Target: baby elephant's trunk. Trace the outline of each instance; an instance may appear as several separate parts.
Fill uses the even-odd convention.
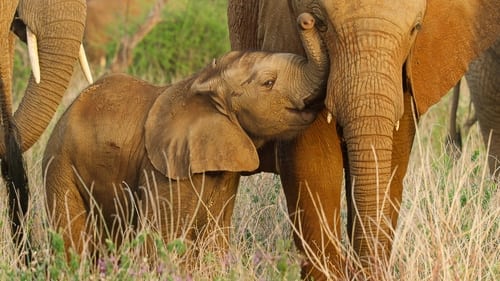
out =
[[[297,21],[301,40],[306,54],[307,62],[304,70],[307,86],[312,91],[306,101],[308,100],[312,102],[324,97],[325,88],[329,69],[329,63],[328,54],[324,43],[317,28],[315,28],[316,22],[313,16],[309,13],[303,13],[298,16]]]

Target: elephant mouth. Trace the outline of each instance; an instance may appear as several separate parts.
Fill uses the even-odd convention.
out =
[[[305,101],[305,105],[301,108],[295,108],[287,107],[288,112],[293,113],[291,114],[296,115],[302,124],[302,126],[307,126],[311,124],[315,119],[317,115],[324,107],[324,97],[318,97],[313,99],[307,100]]]
[[[319,108],[318,110],[307,107],[303,109],[289,108],[287,108],[288,112],[291,113],[295,120],[294,125],[298,127],[304,127],[309,125],[315,120],[316,116],[319,111]]]

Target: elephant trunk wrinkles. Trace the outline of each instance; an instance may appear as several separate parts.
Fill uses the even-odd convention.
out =
[[[31,76],[23,98],[17,110],[14,114],[14,120],[20,135],[22,152],[29,149],[39,138],[50,122],[69,84],[82,39],[86,14],[86,1],[62,1],[51,1],[43,7],[36,5],[20,5],[18,11],[21,18],[37,37],[41,80],[38,85]],[[0,155],[5,154],[5,147],[0,145]],[[41,16],[45,18],[36,18]]]
[[[379,252],[372,252],[383,250],[388,254],[391,237],[385,236],[391,233],[390,226],[390,203],[388,199],[389,191],[388,186],[391,174],[392,144],[392,127],[385,117],[379,117],[366,116],[344,129],[349,163],[349,173],[352,184],[352,197],[354,201],[354,212],[350,216],[356,216],[352,230],[353,244],[356,251],[361,257],[379,256],[384,254]],[[366,240],[375,237],[376,241]],[[375,236],[370,235],[369,233],[375,234]]]
[[[12,75],[13,67],[14,45],[14,36],[9,29],[13,20],[18,1],[2,1],[0,4],[0,48],[1,52],[0,57],[0,77],[3,88],[0,96],[2,105],[2,119],[5,126],[6,121],[12,114]]]
[[[390,253],[393,233],[391,219],[390,184],[392,169],[393,132],[402,116],[404,108],[402,82],[402,67],[407,53],[401,51],[401,37],[396,31],[391,33],[391,23],[375,18],[366,18],[360,17],[347,22],[336,29],[338,35],[328,42],[329,53],[335,55],[330,73],[325,104],[343,130],[343,138],[346,144],[348,164],[346,168],[348,201],[348,224],[353,246],[365,265],[372,263],[373,259],[384,261]]]
[[[342,73],[349,73],[350,77],[341,77],[340,91],[337,97],[341,99],[337,111],[339,123],[343,128],[343,136],[346,143],[349,166],[349,174],[352,185],[352,191],[349,195],[353,202],[350,212],[352,236],[352,242],[356,251],[363,259],[369,257],[385,257],[389,254],[392,237],[391,222],[391,204],[389,200],[389,184],[391,176],[391,169],[393,142],[393,131],[399,115],[402,109],[397,107],[402,101],[402,92],[398,95],[400,89],[396,86],[398,82],[397,73],[394,68],[389,67],[384,70],[363,68],[363,64],[359,64]],[[353,58],[355,62],[362,62],[366,60]],[[384,62],[376,62],[372,60],[374,66]],[[397,99],[401,95],[401,101]]]
[[[329,65],[328,52],[325,44],[321,37],[317,28],[315,28],[315,21],[312,15],[303,12],[298,18],[299,32],[304,48],[307,60],[307,64],[305,64],[304,69],[301,73],[303,73],[307,82],[305,88],[312,94],[323,92],[318,90],[325,87],[325,86],[329,69]]]

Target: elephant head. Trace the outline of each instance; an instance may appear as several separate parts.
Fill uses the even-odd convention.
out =
[[[315,22],[311,14],[303,13],[299,18],[300,33],[306,52],[306,57],[288,53],[248,52],[231,52],[216,60],[195,76],[188,95],[181,96],[184,101],[173,103],[167,101],[173,98],[167,94],[160,96],[150,110],[146,124],[146,146],[149,157],[155,168],[171,178],[186,179],[190,173],[199,173],[213,171],[253,171],[260,165],[256,149],[270,139],[288,139],[295,136],[313,122],[323,101],[324,85],[328,68],[328,59],[319,34],[314,27]],[[158,130],[158,128],[170,128],[167,130]],[[167,160],[165,154],[170,156]]]
[[[383,203],[387,194],[402,193],[401,187],[393,188],[392,175],[402,184],[407,162],[399,166],[392,153],[402,144],[393,142],[394,135],[407,134],[404,146],[410,149],[414,134],[411,101],[412,98],[418,115],[425,113],[429,107],[438,101],[462,76],[470,60],[492,43],[500,31],[500,1],[496,0],[435,0],[391,1],[359,0],[349,1],[311,0],[269,1],[261,0],[235,1],[228,3],[230,35],[233,49],[259,48],[272,51],[303,52],[291,23],[296,15],[305,11],[312,11],[317,20],[326,25],[325,39],[330,61],[330,70],[327,84],[325,120],[334,121],[330,128],[339,131],[338,138],[343,144],[347,185],[352,187],[353,200],[359,214],[355,222],[351,221],[354,249],[363,257],[371,256],[368,244],[379,254],[390,252],[392,232],[390,221],[395,222],[390,202]],[[400,122],[405,115],[403,132],[398,132]],[[325,126],[315,126],[324,130]]]

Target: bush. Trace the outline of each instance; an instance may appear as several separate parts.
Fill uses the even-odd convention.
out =
[[[214,58],[230,50],[227,26],[226,7],[226,0],[197,1],[188,0],[185,6],[174,9],[167,3],[162,20],[135,49],[133,62],[128,72],[133,75],[142,77],[154,83],[169,83],[188,76],[199,70],[209,63]]]

